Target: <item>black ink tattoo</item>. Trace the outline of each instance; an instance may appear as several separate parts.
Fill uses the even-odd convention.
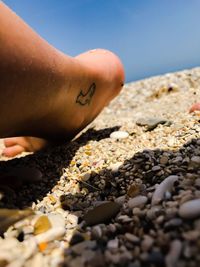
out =
[[[94,95],[96,89],[96,85],[97,84],[93,83],[92,84],[87,91],[88,92],[83,92],[82,89],[76,99],[76,103],[78,103],[83,106],[85,105],[89,105],[91,101],[93,95]]]

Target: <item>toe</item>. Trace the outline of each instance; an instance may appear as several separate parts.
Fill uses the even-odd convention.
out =
[[[9,157],[13,157],[25,151],[25,148],[20,145],[15,145],[8,147],[4,148],[3,152],[2,153],[3,156]]]

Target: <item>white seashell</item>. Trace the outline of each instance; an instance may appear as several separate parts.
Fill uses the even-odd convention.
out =
[[[191,200],[186,202],[181,205],[179,209],[179,213],[180,217],[188,219],[192,219],[196,218],[200,216],[200,199],[193,199],[195,200]]]
[[[152,205],[155,205],[162,201],[164,199],[166,191],[167,192],[171,192],[174,182],[178,180],[179,177],[175,175],[171,175],[169,176],[163,181],[158,185],[152,197]]]

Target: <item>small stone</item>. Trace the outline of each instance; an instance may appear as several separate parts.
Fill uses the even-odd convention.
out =
[[[200,187],[200,178],[197,178],[195,181],[195,186]]]
[[[125,237],[128,241],[132,243],[137,244],[140,242],[140,239],[136,236],[130,233],[126,233],[125,236]]]
[[[49,230],[52,226],[47,216],[43,215],[39,217],[34,225],[34,235],[36,235],[40,234]]]
[[[91,174],[88,172],[86,173],[82,176],[81,180],[86,181],[88,181],[90,178]]]
[[[174,218],[170,220],[164,224],[164,228],[167,230],[171,230],[176,228],[182,225],[183,222],[182,219],[178,218]]]
[[[189,167],[192,168],[196,168],[200,167],[200,156],[193,156],[190,161],[189,163]]]
[[[141,243],[141,247],[144,252],[146,252],[150,250],[154,242],[154,239],[151,237],[147,235],[145,235],[144,238]]]
[[[139,126],[146,126],[146,131],[150,131],[154,129],[160,124],[164,124],[169,121],[166,120],[161,118],[141,118],[137,120],[136,123]]]
[[[168,158],[168,157],[163,155],[163,156],[160,157],[160,164],[165,165],[167,164],[169,159]]]
[[[168,190],[170,192],[172,190],[174,182],[178,180],[179,177],[176,175],[171,175],[169,176],[163,181],[158,185],[152,197],[152,205],[154,205],[158,204],[164,199],[165,195],[165,194]]]
[[[128,137],[129,135],[129,133],[125,131],[115,131],[110,134],[110,138],[115,139],[124,139]]]
[[[158,165],[152,167],[152,171],[156,172],[161,170],[161,167]]]
[[[102,237],[102,230],[100,226],[99,225],[95,225],[97,226],[92,227],[91,234],[92,232],[92,236],[96,239],[98,239]]]
[[[149,209],[146,214],[148,219],[153,220],[160,215],[161,215],[162,211],[162,207],[159,205],[155,206],[154,206]]]
[[[177,261],[178,262],[181,252],[182,248],[182,244],[180,240],[175,240],[171,242],[170,248],[169,252],[165,258],[166,267],[172,267],[176,266]]]
[[[198,240],[200,236],[200,232],[197,230],[193,230],[185,232],[183,234],[184,239],[188,241],[197,241]]]
[[[111,240],[108,241],[107,246],[108,249],[117,249],[119,245],[119,241],[116,237],[115,239]]]
[[[118,162],[110,165],[110,169],[112,173],[116,173],[120,170],[118,169],[124,164],[122,162]]]
[[[140,194],[140,192],[142,188],[142,184],[135,182],[133,182],[129,187],[127,193],[128,196],[130,197],[134,197]]]
[[[107,222],[114,217],[115,217],[120,210],[121,205],[117,204],[119,203],[109,201],[99,205],[100,206],[95,207],[91,210],[90,210],[85,214],[83,218],[88,226],[91,226],[96,224],[103,223]]]
[[[75,235],[74,233],[70,241],[70,245],[72,246],[83,241],[84,241],[84,236],[79,233],[75,233]]]
[[[180,217],[187,219],[194,219],[200,216],[200,199],[193,199],[195,200],[191,200],[182,204],[179,209],[179,213]]]
[[[126,197],[124,194],[123,196],[121,196],[115,199],[115,202],[121,205],[123,205],[125,201]]]
[[[82,255],[83,251],[87,249],[92,249],[96,248],[97,244],[95,240],[93,241],[87,240],[89,241],[84,241],[75,245],[71,247],[72,251],[76,253],[78,255]]]
[[[199,111],[200,109],[200,103],[198,102],[194,104],[193,104],[189,110],[189,113],[191,113],[195,111]]]
[[[140,196],[135,197],[129,200],[128,202],[128,206],[131,210],[132,209],[136,207],[142,207],[147,203],[148,199],[146,196],[144,196],[140,195]]]

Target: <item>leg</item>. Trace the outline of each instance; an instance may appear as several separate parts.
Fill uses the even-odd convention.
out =
[[[122,86],[124,79],[124,74],[122,65],[119,59],[112,53],[108,51],[99,49],[87,52],[74,58],[65,55],[54,48],[41,38],[7,7],[2,3],[0,3],[0,35],[1,39],[0,46],[0,96],[3,100],[0,109],[0,137],[25,136],[33,136],[38,138],[5,139],[5,144],[7,148],[11,148],[15,145],[19,145],[26,150],[38,150],[46,143],[46,140],[66,139],[70,140],[74,136],[97,116],[102,109],[112,98],[118,94]]]

